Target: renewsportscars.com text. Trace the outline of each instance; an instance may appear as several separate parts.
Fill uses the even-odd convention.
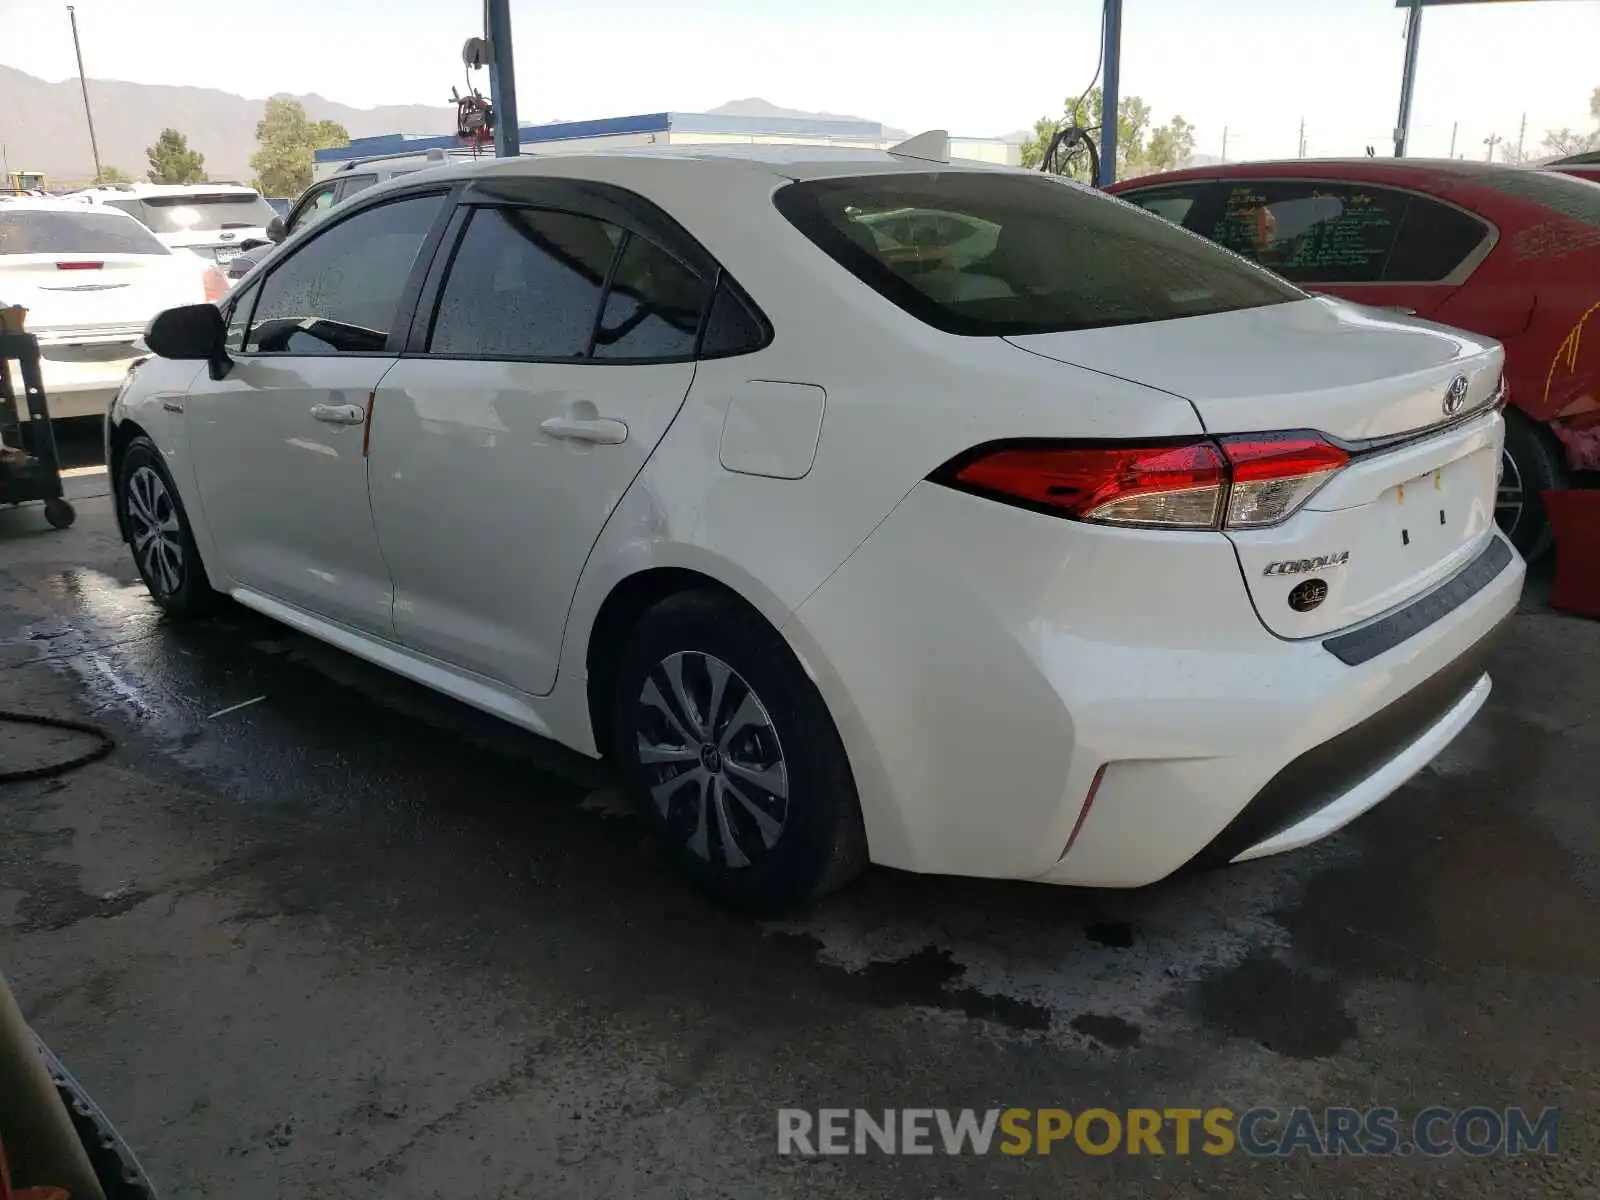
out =
[[[1517,1107],[1426,1108],[1405,1120],[1395,1108],[1277,1108],[1261,1106],[1238,1113],[1229,1108],[1031,1109],[778,1109],[778,1152],[785,1155],[1047,1155],[1054,1153],[1153,1155],[1340,1156],[1553,1155],[1559,1153],[1559,1109],[1527,1110]]]

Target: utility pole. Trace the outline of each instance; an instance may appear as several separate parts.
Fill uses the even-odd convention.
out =
[[[1405,56],[1398,118],[1394,133],[1394,157],[1405,157],[1410,122],[1420,40],[1423,0],[1410,0],[1405,37],[1406,41]]]
[[[1491,134],[1489,138],[1484,139],[1484,144],[1489,148],[1486,157],[1486,161],[1493,162],[1495,147],[1501,140],[1497,134]]]
[[[1227,162],[1228,127],[1225,126],[1222,133],[1221,156],[1223,162]]]
[[[1527,122],[1527,113],[1522,114],[1517,146],[1516,162],[1519,164],[1524,161],[1524,145]]]
[[[1453,122],[1449,153],[1448,158],[1455,159],[1456,144],[1459,122]]]
[[[1305,119],[1302,117],[1300,122],[1298,144],[1298,157],[1302,159],[1306,156]]]
[[[86,78],[84,72],[74,6],[68,4],[67,9],[69,14],[82,94],[95,169],[95,184],[101,183],[102,171],[87,90]]]
[[[493,110],[495,151],[497,157],[520,155],[520,131],[517,112],[514,65],[509,0],[485,0],[485,34],[490,50],[490,81]]]
[[[1102,124],[1100,140],[1100,177],[1096,182],[1102,188],[1116,180],[1118,128],[1120,112],[1120,47],[1122,20],[1122,0],[1104,0],[1103,16],[1105,41],[1102,68]]]

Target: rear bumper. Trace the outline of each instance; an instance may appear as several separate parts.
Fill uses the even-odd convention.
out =
[[[1289,848],[1330,832],[1399,786],[1463,728],[1488,692],[1482,666],[1489,635],[1516,607],[1524,566],[1513,553],[1499,572],[1407,640],[1352,667],[1316,640],[1285,641],[1263,628],[1249,602],[1233,552],[1223,536],[1110,530],[1031,513],[921,484],[799,611],[784,631],[822,689],[851,757],[874,861],[915,870],[1102,886],[1136,886],[1159,880],[1200,855],[1230,859]]]

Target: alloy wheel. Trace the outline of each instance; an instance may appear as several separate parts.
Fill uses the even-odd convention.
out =
[[[1499,477],[1497,484],[1495,516],[1500,527],[1509,537],[1521,522],[1525,504],[1524,487],[1522,475],[1515,460],[1509,452],[1502,450]]]
[[[134,554],[151,586],[166,596],[174,595],[181,587],[184,579],[185,553],[180,521],[173,498],[160,474],[149,466],[139,466],[130,474],[126,489],[126,508]]]
[[[790,780],[784,753],[769,711],[746,680],[727,663],[710,654],[686,650],[668,655],[645,677],[635,713],[636,751],[652,800],[669,828],[697,858],[732,869],[748,868],[778,844],[787,820]]]

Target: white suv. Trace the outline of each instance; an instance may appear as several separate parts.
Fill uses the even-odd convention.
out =
[[[265,240],[267,227],[276,214],[257,190],[236,184],[125,184],[102,185],[70,194],[73,199],[115,207],[137,218],[169,249],[190,251],[225,268],[248,240]]]

